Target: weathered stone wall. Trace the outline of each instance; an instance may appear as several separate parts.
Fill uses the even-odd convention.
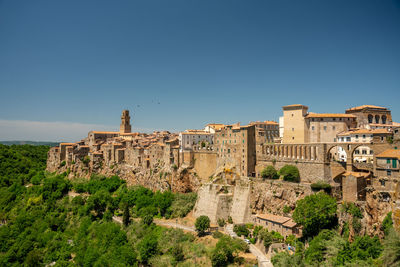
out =
[[[303,162],[283,161],[278,161],[274,162],[272,161],[265,161],[256,165],[256,174],[260,174],[263,169],[268,166],[274,166],[278,170],[284,166],[288,164],[296,166],[299,170],[301,181],[303,183],[312,183],[323,180],[329,183],[332,179],[331,175],[330,166],[326,164],[322,163]]]
[[[241,186],[243,185],[236,185],[234,189],[232,206],[230,214],[234,223],[245,223],[250,221],[251,219],[250,201],[250,197],[251,189],[249,185]]]
[[[232,186],[226,185],[210,184],[206,184],[199,188],[198,192],[198,196],[196,204],[194,208],[194,216],[197,217],[204,215],[208,216],[213,224],[218,222],[216,221],[220,218],[227,220],[230,213],[232,201],[233,194],[232,193]]]
[[[215,173],[216,169],[217,158],[217,154],[212,152],[202,152],[198,151],[200,152],[195,152],[193,153],[194,159],[194,170],[197,174],[202,182],[204,183],[209,181],[210,176],[211,176]]]

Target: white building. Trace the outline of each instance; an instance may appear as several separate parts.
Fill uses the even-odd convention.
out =
[[[193,150],[193,146],[198,145],[201,147],[208,145],[210,145],[214,143],[214,133],[207,132],[203,130],[187,130],[179,133],[179,140],[180,152],[187,151],[191,151]]]
[[[215,123],[211,123],[206,125],[204,130],[205,132],[214,134],[216,130],[219,130],[223,128],[224,126],[225,128],[225,124]]]
[[[283,139],[284,131],[284,117],[282,116],[280,117],[279,118],[279,136],[282,140]]]
[[[374,136],[379,136],[380,139],[384,138],[386,141],[386,135],[390,135],[390,132],[386,129],[355,129],[357,130],[348,131],[337,134],[337,138],[336,139],[338,143],[372,143]],[[373,150],[368,146],[360,146],[354,151],[353,160],[355,162],[362,162],[373,163]],[[339,161],[347,161],[347,156],[345,151],[340,147],[338,147],[338,153]]]

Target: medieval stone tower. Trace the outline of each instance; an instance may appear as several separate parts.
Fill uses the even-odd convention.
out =
[[[120,133],[131,133],[131,128],[130,119],[129,110],[123,110],[122,112],[120,128]]]

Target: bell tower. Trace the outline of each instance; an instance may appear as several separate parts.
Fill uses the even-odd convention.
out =
[[[131,128],[130,119],[129,110],[123,110],[122,112],[120,128],[120,133],[131,133]]]

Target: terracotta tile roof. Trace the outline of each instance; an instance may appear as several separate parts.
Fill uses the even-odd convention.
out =
[[[296,226],[298,224],[291,219],[290,220],[284,223],[283,226],[288,228],[292,228]]]
[[[75,146],[78,144],[74,143],[60,143],[60,146]]]
[[[356,118],[356,116],[351,114],[333,113],[310,113],[308,114],[307,114],[306,118]]]
[[[190,132],[181,132],[182,135],[212,135],[212,134],[208,132],[200,131],[194,132],[196,131],[192,131]]]
[[[390,132],[386,129],[358,129],[356,130],[346,131],[338,134],[338,136],[342,136],[354,134],[390,134]]]
[[[91,133],[98,134],[120,134],[120,132],[106,131],[91,131]]]
[[[256,121],[254,122],[250,122],[250,125],[262,124],[267,125],[277,125],[280,123],[273,121]]]
[[[353,107],[346,110],[347,111],[353,111],[360,110],[368,108],[379,109],[387,110],[387,108],[379,106],[371,105],[360,105],[362,106]]]
[[[278,223],[283,224],[291,220],[291,218],[277,215],[269,214],[257,214],[256,217],[266,220]]]
[[[347,176],[351,175],[357,177],[366,177],[370,174],[362,172],[357,172],[350,171],[346,172],[342,175]]]
[[[389,149],[377,155],[376,156],[376,157],[383,158],[395,158],[400,159],[400,150],[394,149]]]

